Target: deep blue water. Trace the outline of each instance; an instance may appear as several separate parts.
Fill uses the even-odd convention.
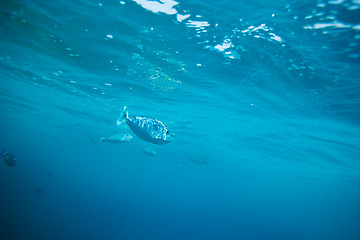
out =
[[[76,0],[72,1],[4,0],[0,4],[0,146],[18,157],[17,165],[9,168],[1,158],[0,167],[0,240],[21,239],[120,239],[124,240],[151,239],[241,240],[329,239],[360,240],[360,0],[299,1],[274,0],[270,1],[250,0],[237,1],[175,0],[148,1],[144,0]],[[116,120],[125,104],[131,114],[148,116],[161,120],[176,136],[173,142],[160,146],[144,142],[135,136],[131,142],[116,144],[100,141],[101,137],[108,137],[118,133],[133,134],[128,128],[116,126]]]

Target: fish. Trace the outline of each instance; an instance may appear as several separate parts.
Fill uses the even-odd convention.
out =
[[[132,140],[133,136],[129,134],[125,134],[119,133],[120,134],[116,134],[109,137],[103,137],[100,139],[102,143],[103,142],[118,143],[126,143]]]
[[[0,157],[2,157],[7,165],[11,167],[15,166],[16,165],[18,161],[15,155],[16,154],[10,153],[6,153],[5,149],[3,148],[0,154]]]
[[[142,148],[142,150],[145,154],[149,156],[153,156],[157,155],[157,153],[154,149],[147,147],[149,148]]]
[[[172,141],[172,140],[175,135],[168,130],[164,123],[156,119],[149,117],[143,116],[129,115],[126,105],[121,112],[116,124],[118,126],[125,122],[136,136],[145,141],[148,142],[159,145],[163,145],[168,143]]]
[[[35,189],[34,187],[34,192],[38,194],[42,194],[44,192],[44,188],[40,187],[36,187]]]

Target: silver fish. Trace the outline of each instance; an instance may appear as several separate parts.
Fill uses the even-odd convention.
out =
[[[0,157],[2,157],[7,165],[11,167],[15,166],[16,165],[18,160],[14,154],[12,153],[6,153],[4,148],[3,148],[0,154]]]
[[[117,121],[118,126],[124,122],[125,122],[135,134],[137,136],[143,140],[152,143],[162,145],[171,142],[174,134],[170,133],[164,124],[160,121],[156,119],[148,117],[142,116],[129,115],[125,105]]]
[[[147,147],[149,148],[142,148],[142,150],[145,154],[149,156],[153,156],[157,155],[157,153],[154,149]]]
[[[131,141],[131,140],[133,137],[132,135],[128,134],[123,134],[119,133],[121,134],[116,134],[109,137],[103,137],[100,139],[102,143],[103,142],[118,143],[125,143]]]

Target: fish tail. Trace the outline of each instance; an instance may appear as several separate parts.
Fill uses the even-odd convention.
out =
[[[116,123],[117,126],[121,125],[125,120],[127,118],[128,114],[126,106],[126,104],[120,114]]]

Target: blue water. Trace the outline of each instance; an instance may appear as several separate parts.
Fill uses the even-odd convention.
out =
[[[244,240],[327,239],[356,240],[360,238],[360,0],[297,1],[273,0],[214,1],[206,0],[147,1],[143,0],[78,0],[70,1],[8,0],[0,2],[0,145],[18,158],[17,166],[9,167],[0,159],[0,240],[23,239],[119,239],[126,240],[149,239]],[[162,121],[176,136],[173,142],[161,146],[144,142],[124,126],[116,127],[116,120],[125,104],[131,114],[148,116]],[[119,133],[133,134],[134,138],[128,143],[114,144],[98,140]]]

